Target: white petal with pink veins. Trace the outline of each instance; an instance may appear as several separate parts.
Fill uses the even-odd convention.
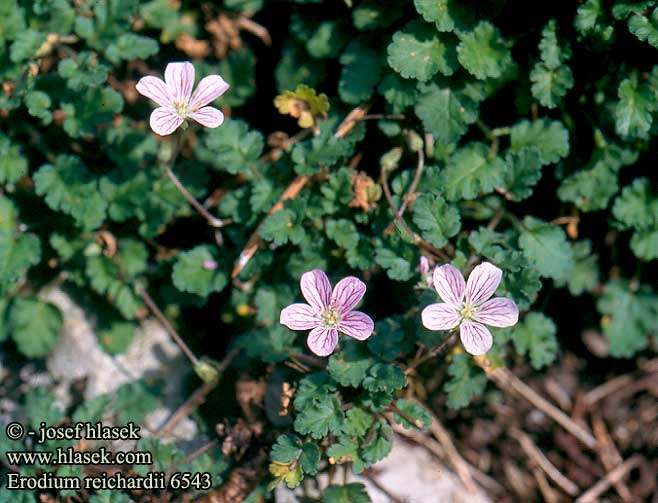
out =
[[[190,100],[190,109],[195,110],[209,104],[227,91],[230,87],[220,75],[211,75],[203,78],[199,83]]]
[[[167,136],[177,129],[184,120],[174,112],[174,111],[167,107],[159,107],[153,111],[150,117],[150,126],[155,133],[162,136]]]
[[[188,114],[188,117],[194,120],[200,124],[206,127],[210,128],[214,128],[218,127],[223,123],[224,119],[223,113],[219,110],[213,107],[203,107],[195,112]]]
[[[491,349],[493,342],[493,338],[491,333],[485,326],[480,323],[464,320],[460,326],[460,338],[463,345],[467,352],[473,355],[482,355],[486,353]]]
[[[487,300],[494,294],[500,283],[502,278],[502,270],[489,262],[484,262],[475,267],[469,276],[466,286],[465,301],[471,306],[477,306]]]
[[[366,290],[366,284],[355,277],[349,276],[339,281],[334,288],[331,298],[331,305],[341,314],[349,312],[360,302],[364,295]]]
[[[464,296],[464,292],[465,284],[463,276],[457,268],[449,264],[435,268],[433,275],[433,282],[436,290],[443,301],[458,307],[461,306]]]
[[[297,303],[288,306],[281,311],[280,316],[280,323],[293,330],[307,330],[317,327],[320,323],[317,311],[307,304]]]
[[[183,102],[187,102],[191,96],[195,78],[195,70],[193,65],[189,62],[177,62],[168,64],[165,70],[165,81],[176,101]]]
[[[498,297],[489,300],[477,308],[473,316],[474,320],[496,327],[509,327],[514,325],[518,322],[519,310],[515,302],[511,299],[502,297]]]
[[[331,287],[327,275],[319,269],[316,269],[303,274],[300,281],[300,286],[303,296],[310,305],[320,311],[324,310],[328,305],[331,298]]]
[[[357,340],[364,340],[370,337],[374,329],[374,322],[369,316],[364,313],[357,311],[350,311],[342,316],[341,320],[337,328],[339,331]]]
[[[136,90],[141,94],[154,101],[160,106],[170,106],[173,104],[174,98],[165,82],[158,78],[153,76],[146,76],[141,78],[136,85]]]
[[[327,356],[331,354],[337,346],[338,340],[338,334],[337,330],[332,328],[316,327],[309,334],[307,340],[307,345],[312,352],[319,356]]]
[[[459,313],[454,306],[446,303],[435,303],[424,308],[421,314],[422,325],[431,330],[448,330],[458,326],[460,319]]]

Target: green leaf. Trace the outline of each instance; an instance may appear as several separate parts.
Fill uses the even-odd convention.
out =
[[[35,188],[38,195],[44,196],[46,202],[52,209],[61,211],[72,216],[81,227],[86,230],[92,230],[100,226],[104,220],[107,204],[98,190],[98,182],[77,157],[66,155],[59,155],[56,159],[54,164],[43,165],[34,176]]]
[[[631,239],[630,244],[632,251],[638,257],[647,260],[651,260],[658,259],[658,224],[654,229],[648,230],[641,230],[634,233]]]
[[[464,68],[478,79],[493,78],[500,78],[508,67],[512,65],[511,55],[497,28],[487,21],[480,21],[472,31],[459,33],[460,42],[457,48],[457,56],[459,61]]]
[[[13,203],[4,196],[0,196],[0,291],[17,286],[17,280],[23,277],[30,266],[38,264],[41,258],[41,247],[39,239],[33,234],[19,232],[18,227],[16,209]]]
[[[146,59],[158,53],[159,47],[158,42],[152,38],[132,33],[124,33],[114,42],[108,45],[105,51],[106,58],[111,62],[116,64],[122,60],[129,61],[136,59]]]
[[[333,457],[334,462],[339,464],[350,463],[353,473],[358,474],[362,473],[367,466],[359,451],[359,444],[357,440],[348,437],[344,435],[339,435],[338,442],[330,445],[326,452],[329,457],[331,463]],[[327,501],[325,492],[325,497],[323,501]]]
[[[388,4],[384,5],[376,0],[365,0],[354,8],[352,12],[352,18],[354,26],[359,30],[372,30],[376,28],[388,26],[398,18],[398,12]]]
[[[414,273],[412,265],[409,260],[398,255],[395,251],[384,248],[377,248],[375,251],[375,262],[387,270],[387,275],[392,279],[398,281],[406,281],[413,277]]]
[[[86,256],[86,264],[85,273],[90,282],[92,289],[102,295],[106,295],[114,304],[125,318],[134,319],[138,309],[142,304],[134,292],[132,282],[136,273],[140,272],[145,268],[146,256],[146,251],[142,244],[131,240],[119,242],[118,253],[111,259],[104,256]]]
[[[147,414],[156,409],[160,404],[158,397],[158,390],[148,388],[142,381],[135,381],[122,386],[114,393],[106,411],[115,415],[119,424],[125,424],[131,421],[137,424],[142,423]],[[166,460],[159,460],[154,453],[154,460],[158,463],[166,462]],[[140,442],[148,441],[145,437]]]
[[[16,36],[10,50],[10,60],[14,63],[21,63],[35,57],[38,50],[45,41],[46,39],[46,34],[33,29],[27,29],[27,30],[19,32]]]
[[[350,43],[339,59],[340,64],[343,65],[340,77],[338,89],[340,97],[344,102],[355,105],[367,100],[372,96],[375,87],[378,83],[383,65],[383,61],[378,52],[372,49],[359,40],[356,40]]]
[[[437,140],[446,143],[456,143],[467,130],[469,125],[476,121],[478,117],[478,107],[475,101],[462,91],[455,91],[449,87],[441,88],[435,84],[420,87],[421,95],[415,106],[416,115],[420,118],[426,131],[436,136]]]
[[[616,131],[620,136],[647,139],[652,122],[652,113],[658,108],[658,99],[655,93],[645,84],[639,84],[633,79],[626,79],[619,84],[618,93],[619,100],[615,108],[615,121]]]
[[[542,276],[552,278],[556,280],[567,280],[572,271],[574,266],[573,251],[567,241],[564,231],[558,226],[550,224],[531,216],[526,216],[523,222],[519,239],[519,244],[526,257]]]
[[[555,324],[552,320],[541,313],[532,312],[527,314],[524,320],[512,329],[511,338],[518,353],[522,355],[528,355],[533,368],[537,370],[542,368],[552,363],[555,359],[558,348],[556,336],[557,329]]]
[[[483,393],[487,382],[487,378],[484,372],[480,368],[472,365],[472,357],[464,353],[455,354],[448,368],[448,373],[451,378],[444,386],[444,390],[448,393],[447,402],[448,407],[454,409],[462,408],[466,406],[476,397]]]
[[[453,0],[414,0],[414,4],[417,10],[427,22],[434,22],[438,31],[443,32],[452,32],[456,25],[455,12],[460,5]]]
[[[532,187],[540,180],[542,175],[541,171],[542,167],[541,156],[539,149],[533,146],[523,147],[516,152],[508,152],[505,158],[505,162],[507,167],[503,175],[505,180],[505,187],[512,200],[516,201],[520,201],[531,196],[533,192]]]
[[[396,315],[376,321],[375,336],[368,338],[368,347],[371,352],[388,361],[395,359],[403,353],[412,349],[413,344],[410,340],[405,340],[405,329],[404,320],[399,316]]]
[[[584,211],[593,211],[607,208],[610,200],[618,192],[618,175],[621,168],[625,165],[633,164],[637,159],[638,155],[636,151],[628,149],[622,149],[610,143],[603,149],[594,150],[591,161],[585,168],[575,172],[564,180],[558,190],[558,195],[561,200],[573,202],[579,208]]]
[[[228,276],[221,266],[217,264],[216,248],[208,245],[200,245],[192,249],[181,253],[177,256],[172,273],[172,279],[174,286],[181,291],[195,294],[205,298],[212,293],[221,291],[228,283]]]
[[[379,391],[390,392],[404,388],[407,384],[407,380],[405,375],[401,368],[396,365],[392,364],[377,363],[368,370],[368,375],[363,382],[363,387],[368,390],[374,392]]]
[[[326,488],[323,498],[324,503],[370,503],[371,500],[363,484],[359,483],[348,483],[350,484],[338,485],[332,485]]]
[[[623,280],[614,280],[606,284],[602,297],[597,301],[597,308],[602,315],[601,323],[603,334],[608,341],[610,354],[617,358],[630,358],[643,349],[648,345],[650,332],[655,333],[658,328],[658,298],[647,288],[636,285]]]
[[[621,194],[615,201],[613,208],[613,214],[619,222],[621,227],[625,229],[631,229],[635,231],[630,242],[631,248],[636,256],[648,260],[658,259],[658,200],[652,192],[647,178],[638,178],[630,185],[624,188]]]
[[[510,132],[511,138],[511,151],[518,153],[523,147],[536,147],[539,151],[542,164],[552,164],[558,162],[560,158],[568,156],[569,150],[569,133],[562,123],[558,121],[550,121],[546,119],[540,119],[532,121],[525,120],[513,125]]]
[[[274,461],[281,463],[289,463],[297,461],[305,474],[313,475],[317,473],[318,465],[320,458],[320,454],[316,445],[312,443],[302,443],[300,439],[293,435],[280,435],[272,448],[271,457]]]
[[[55,306],[30,297],[21,297],[15,299],[11,305],[7,317],[7,329],[18,348],[20,352],[29,358],[41,358],[47,355],[55,346],[63,323],[61,314]]]
[[[557,107],[561,100],[574,85],[573,75],[571,70],[568,66],[564,65],[552,70],[541,63],[537,63],[533,68],[530,74],[530,79],[533,83],[531,89],[533,96],[538,99],[540,103],[548,108],[553,108]]]
[[[416,88],[415,82],[411,80],[402,78],[397,74],[388,72],[384,77],[379,85],[378,90],[384,97],[391,107],[394,113],[401,113],[416,102],[418,95]]]
[[[25,103],[28,108],[28,113],[31,115],[40,119],[43,125],[49,124],[52,120],[52,114],[49,109],[52,103],[48,94],[42,91],[32,91],[25,96]]]
[[[644,41],[655,48],[658,48],[658,6],[651,13],[650,17],[637,13],[631,16],[628,20],[628,25],[629,31],[635,35],[639,40]]]
[[[539,100],[541,104],[549,108],[555,108],[566,94],[574,85],[573,75],[570,68],[565,63],[570,57],[570,50],[566,47],[561,46],[558,41],[556,21],[552,20],[547,23],[542,32],[542,38],[539,45],[541,58],[534,66],[530,74],[530,79],[533,83],[531,89],[533,96]]]
[[[413,205],[413,221],[421,230],[421,235],[423,239],[438,248],[442,248],[448,241],[448,239],[456,235],[459,231],[461,227],[461,221],[460,214],[456,206],[447,204],[441,196],[425,193],[420,196]]]
[[[332,355],[329,359],[327,367],[327,371],[333,379],[343,386],[349,386],[356,387],[360,385],[365,378],[369,369],[374,363],[373,359],[366,356],[353,345],[346,345],[344,349],[339,353]]]
[[[571,294],[577,296],[583,293],[592,291],[599,283],[599,272],[598,259],[597,255],[592,253],[591,246],[591,242],[587,240],[575,242],[572,248],[574,257],[575,265],[566,283]]]
[[[260,235],[264,240],[273,242],[275,245],[280,246],[288,242],[295,244],[299,244],[304,237],[304,229],[296,222],[297,218],[294,212],[288,209],[282,209],[267,217],[263,222],[260,229]]]
[[[372,414],[359,407],[353,407],[346,412],[345,424],[343,429],[345,434],[353,436],[364,436],[374,422]]]
[[[397,31],[387,49],[389,66],[403,77],[408,79],[413,78],[423,82],[427,81],[439,72],[447,76],[454,74],[456,64],[454,47],[445,44],[436,32],[428,24],[418,21],[412,21],[401,31]]]
[[[96,52],[79,52],[75,58],[63,58],[58,64],[58,74],[67,81],[67,87],[74,91],[78,92],[91,87],[97,87],[106,82],[110,67],[99,62]]]
[[[227,106],[234,107],[243,105],[256,92],[256,79],[255,75],[256,59],[252,51],[245,47],[237,50],[231,50],[228,54],[217,66],[211,65],[204,66],[204,75],[213,74],[220,74],[231,86],[221,98],[221,103]],[[229,124],[234,120],[224,123],[222,128]],[[307,81],[305,83],[313,86],[313,82]],[[295,88],[294,84],[291,88]]]
[[[253,172],[258,172],[262,169],[260,159],[264,146],[263,135],[257,131],[250,131],[247,123],[240,120],[232,120],[226,122],[221,128],[208,129],[196,148],[196,152],[200,159],[212,165],[215,169],[224,170],[232,174],[242,174],[248,176],[253,176]]]
[[[602,14],[601,0],[587,0],[578,7],[576,16],[574,23],[575,28],[582,34],[586,34],[594,30],[597,24],[597,20]]]
[[[497,187],[502,186],[504,182],[503,175],[506,170],[506,166],[502,159],[495,157],[491,160],[488,155],[490,149],[482,143],[470,143],[457,151],[451,157],[446,167],[439,175],[440,182],[444,189],[446,198],[450,201],[457,201],[461,199],[476,199],[479,195],[491,192]]]
[[[406,415],[404,416],[397,413],[394,414],[394,419],[397,424],[401,424],[405,429],[414,428],[427,428],[431,425],[432,421],[431,415],[421,406],[415,402],[404,399],[398,399],[395,406]],[[414,418],[413,424],[407,417]]]
[[[297,432],[301,434],[310,434],[312,438],[320,439],[326,436],[330,432],[337,434],[342,430],[344,419],[344,414],[341,409],[341,404],[337,397],[330,395],[322,395],[315,398],[309,403],[299,410],[294,422],[294,427]],[[297,408],[297,402],[295,404]]]
[[[0,183],[14,183],[27,174],[27,159],[21,154],[21,150],[18,145],[14,145],[7,136],[0,132]]]
[[[625,187],[615,201],[612,211],[613,215],[622,225],[626,229],[648,229],[658,225],[658,200],[655,195],[651,193],[649,179],[645,178],[638,178],[631,184]]]
[[[336,220],[330,219],[326,221],[326,228],[327,236],[339,245],[347,250],[351,250],[357,246],[359,242],[359,233],[356,227],[352,221],[345,219],[340,219]]]

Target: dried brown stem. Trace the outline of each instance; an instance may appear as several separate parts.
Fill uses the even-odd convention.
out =
[[[386,487],[382,485],[376,477],[373,471],[370,469],[363,472],[362,476],[370,481],[380,492],[384,493],[390,502],[395,503],[404,503],[403,500],[398,497],[394,494],[389,491]]]
[[[539,466],[563,491],[571,496],[575,496],[579,493],[579,489],[577,485],[561,473],[548,459],[534,443],[530,437],[522,431],[514,427],[510,432],[511,436],[517,440],[527,456]]]
[[[597,444],[595,438],[589,430],[575,422],[562,411],[548,401],[519,379],[506,368],[494,368],[485,356],[474,359],[485,371],[490,380],[500,387],[503,391],[514,392],[527,400],[534,406],[549,416],[590,449],[594,450]]]
[[[418,160],[414,178],[403,199],[401,206],[395,214],[393,221],[385,228],[384,233],[388,234],[388,233],[392,232],[395,225],[398,220],[401,219],[405,212],[410,200],[414,197],[416,189],[422,177],[425,162],[423,149],[421,148],[418,152]]]
[[[160,428],[156,431],[155,435],[160,437],[170,434],[174,427],[182,420],[187,417],[203,403],[208,395],[216,386],[223,373],[240,351],[238,349],[234,349],[229,352],[219,364],[217,368],[217,378],[209,382],[205,382],[178,408]]]
[[[430,349],[425,355],[421,355],[421,353],[417,353],[416,357],[414,358],[405,371],[405,374],[408,375],[413,372],[416,368],[426,361],[436,356],[441,352],[448,346],[454,343],[455,337],[455,332],[451,332],[439,343]]]
[[[261,221],[252,234],[247,242],[233,268],[231,276],[234,279],[238,276],[257,251],[262,241],[260,235],[260,231],[263,221]],[[275,205],[267,212],[267,217],[283,208],[284,202],[290,199],[294,199],[311,180],[310,175],[300,175],[294,179],[291,183],[284,191]],[[342,138],[353,128],[356,121],[366,114],[368,109],[369,105],[361,105],[350,112],[338,127],[334,136],[337,138]]]
[[[426,242],[416,233],[410,228],[402,216],[399,216],[399,210],[393,200],[388,183],[386,169],[382,165],[380,172],[380,180],[386,200],[397,219],[397,222],[402,228],[411,238],[413,243],[424,249],[435,256],[446,262],[450,261],[448,255],[442,250],[438,249]]]
[[[606,474],[605,477],[595,484],[581,495],[576,501],[576,503],[593,503],[597,501],[599,497],[615,483],[622,480],[630,471],[638,467],[642,462],[643,458],[639,455],[634,455],[625,462],[619,465],[614,469]]]
[[[432,422],[430,426],[430,431],[435,438],[444,448],[447,456],[465,487],[471,493],[477,492],[477,487],[472,477],[469,465],[458,451],[451,438],[448,432],[443,426],[436,416],[430,412],[432,418]]]
[[[592,427],[598,443],[598,451],[600,460],[607,471],[613,470],[617,466],[623,462],[623,458],[618,451],[608,432],[605,424],[599,413],[593,414],[592,421]],[[622,479],[612,483],[614,488],[625,503],[632,503],[633,497],[630,491]]]
[[[197,366],[199,359],[198,359],[169,322],[150,296],[143,287],[138,285],[135,289],[136,293],[140,296],[149,309],[156,318],[191,362],[193,366]]]

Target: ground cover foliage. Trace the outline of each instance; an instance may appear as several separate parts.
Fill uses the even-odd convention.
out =
[[[462,2],[447,0],[390,1],[227,0],[223,2],[6,0],[0,4],[0,339],[9,369],[42,362],[59,342],[63,314],[36,295],[42,287],[58,283],[81,303],[97,323],[100,343],[109,354],[121,354],[131,343],[138,323],[159,308],[199,360],[190,367],[190,393],[205,380],[214,387],[194,417],[219,443],[190,461],[176,447],[148,440],[161,466],[213,472],[216,487],[210,495],[170,493],[171,498],[223,498],[216,501],[264,501],[279,482],[291,488],[329,472],[333,485],[320,485],[322,502],[370,501],[361,484],[340,485],[337,466],[361,474],[390,453],[394,427],[423,430],[437,417],[456,421],[500,397],[488,375],[494,368],[523,369],[524,375],[543,376],[568,353],[588,369],[582,376],[597,385],[613,372],[633,370],[638,360],[656,355],[658,324],[658,182],[654,149],[658,126],[658,3],[590,0],[562,5],[518,1]],[[484,260],[505,271],[497,294],[514,299],[522,313],[513,328],[493,329],[494,346],[484,359],[465,354],[453,333],[427,331],[420,322],[421,308],[438,301],[420,257],[433,266],[450,262],[465,273]],[[315,268],[326,271],[333,282],[352,274],[368,285],[360,308],[376,321],[375,334],[363,343],[343,337],[336,352],[324,360],[311,355],[304,335],[279,325],[280,309],[299,300],[300,275]],[[154,136],[147,123],[153,105],[134,90],[137,79],[148,74],[161,76],[168,61],[193,61],[197,77],[219,73],[232,87],[216,103],[227,119],[217,130],[192,125],[167,137]],[[24,405],[27,422],[113,419],[138,422],[161,401],[159,382],[140,382],[94,400],[44,408],[52,400],[49,389],[16,390],[17,373],[8,374],[3,393]],[[175,155],[174,173],[219,224],[213,226],[189,204],[165,171]],[[132,499],[163,496],[117,493],[80,495],[79,501],[123,503]],[[12,493],[10,501],[32,501],[33,493]]]

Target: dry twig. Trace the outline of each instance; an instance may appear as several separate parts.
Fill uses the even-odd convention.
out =
[[[623,479],[626,474],[641,465],[643,458],[639,455],[634,455],[625,462],[618,466],[613,470],[607,473],[606,476],[581,495],[576,501],[576,503],[594,503],[607,490],[615,483]]]
[[[561,473],[548,459],[534,443],[530,437],[522,431],[514,427],[510,433],[518,442],[528,457],[532,460],[565,492],[571,496],[576,496],[579,492],[578,486]]]
[[[504,391],[512,391],[526,399],[534,406],[549,416],[590,449],[594,450],[597,444],[595,438],[589,430],[574,421],[562,411],[541,396],[529,386],[524,383],[506,368],[499,367],[495,368],[491,365],[487,358],[478,357],[474,359],[485,371],[489,378]]]
[[[262,241],[260,235],[260,231],[263,221],[261,221],[247,242],[233,268],[231,276],[234,279],[238,276],[257,251]],[[294,199],[309,182],[312,178],[308,175],[298,175],[284,191],[275,205],[267,212],[267,217],[282,209],[286,200]],[[358,120],[367,113],[369,105],[363,105],[352,110],[338,127],[334,136],[337,138],[342,138],[353,128],[357,120]]]

